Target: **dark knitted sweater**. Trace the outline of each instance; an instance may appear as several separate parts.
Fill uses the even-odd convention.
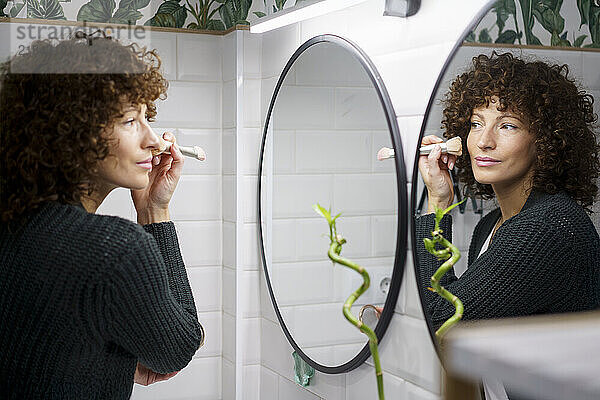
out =
[[[533,191],[520,212],[503,223],[496,233],[487,250],[479,257],[479,252],[501,214],[499,208],[484,216],[475,227],[468,254],[467,269],[458,280],[452,269],[443,277],[441,284],[464,302],[464,320],[483,319],[590,310],[600,306],[600,240],[593,224],[583,208],[567,195],[563,193],[552,195]],[[435,329],[455,313],[451,303],[425,288],[430,286],[430,278],[442,263],[424,249],[423,238],[429,237],[434,227],[434,214],[429,214],[417,218],[415,222],[417,255],[420,285],[425,298],[428,313]],[[452,221],[450,215],[445,215],[440,224],[444,237],[451,241]]]
[[[122,218],[90,214],[83,207],[51,203],[45,205],[17,231],[0,224],[0,398],[8,399],[128,399],[132,392],[134,372],[138,361],[156,372],[165,373],[180,370],[187,365],[203,341],[203,330],[197,319],[196,310],[172,222],[152,224],[143,227]]]

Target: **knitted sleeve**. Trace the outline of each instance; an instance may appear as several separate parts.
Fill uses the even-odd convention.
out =
[[[198,321],[189,285],[176,242],[169,241],[176,237],[172,223],[166,223],[145,228],[155,236],[145,235],[134,243],[106,278],[104,324],[108,339],[137,357],[141,363],[158,373],[166,373],[180,370],[187,365],[204,340],[203,328]]]
[[[180,251],[177,234],[174,223],[172,221],[143,225],[144,230],[153,236],[157,244],[166,266],[169,286],[170,291],[181,306],[192,315],[196,315],[196,309],[184,264]]]
[[[452,274],[443,286],[463,301],[464,307],[463,319],[483,319],[529,315],[537,313],[568,294],[578,275],[576,270],[566,274],[562,266],[572,260],[572,236],[561,224],[541,218],[529,218],[520,222],[507,221],[497,232],[487,251],[471,264],[459,280]],[[423,290],[427,306],[427,310],[435,329],[455,313],[453,305],[433,292]],[[424,246],[417,242],[418,254],[421,290],[428,284],[432,272],[440,262],[424,256]]]

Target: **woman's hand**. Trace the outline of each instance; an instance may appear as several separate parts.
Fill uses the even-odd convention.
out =
[[[176,375],[180,371],[171,372],[173,373],[163,374],[157,373],[149,369],[149,368],[138,362],[134,376],[134,382],[141,385],[146,386],[160,381],[164,381],[169,379]]]
[[[153,157],[153,167],[149,175],[149,183],[146,188],[138,190],[131,190],[131,194],[137,214],[137,221],[141,224],[146,224],[166,221],[170,220],[168,206],[181,174],[184,162],[183,157],[175,141],[174,134],[167,132],[162,135],[165,140],[173,143],[170,149],[170,155],[164,153]]]
[[[436,146],[428,155],[423,155],[419,156],[419,170],[428,190],[428,208],[427,213],[435,212],[435,206],[442,208],[448,207],[453,199],[454,195],[452,181],[448,170],[453,168],[456,161],[456,155],[442,154],[440,146]],[[439,143],[443,143],[442,139],[434,135],[428,135],[423,138],[421,146]]]

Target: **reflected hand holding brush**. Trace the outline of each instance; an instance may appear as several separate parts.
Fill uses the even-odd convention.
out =
[[[420,147],[420,155],[428,155],[438,144],[441,148],[441,152],[458,156],[462,155],[462,143],[460,137],[455,137],[450,139],[446,142],[438,143],[431,144]],[[382,147],[377,154],[377,159],[380,161],[387,159],[394,158],[395,154],[394,149],[386,147]]]
[[[438,144],[441,148],[442,154],[446,153],[458,156],[462,155],[462,143],[460,137],[453,137],[446,142],[438,143],[431,144],[420,147],[420,155],[428,155]]]

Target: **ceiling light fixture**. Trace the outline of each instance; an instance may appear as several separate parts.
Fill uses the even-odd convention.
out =
[[[270,15],[261,18],[251,24],[250,29],[250,33],[262,33],[311,18],[323,15],[364,2],[365,0],[315,0],[311,1],[305,1],[293,7],[279,11]]]

